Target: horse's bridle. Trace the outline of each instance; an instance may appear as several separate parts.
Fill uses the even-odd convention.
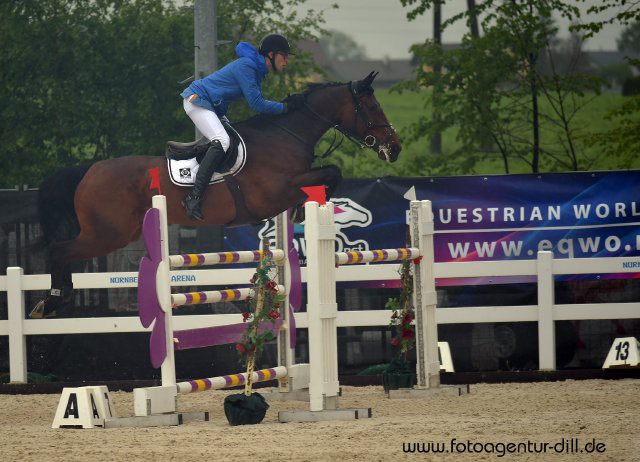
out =
[[[302,107],[318,119],[326,123],[329,127],[339,131],[345,137],[356,144],[361,148],[375,146],[377,139],[373,134],[367,134],[363,140],[342,126],[333,122],[317,112],[305,102]],[[352,81],[347,84],[353,100],[356,119],[359,117],[364,123],[367,131],[376,128],[393,128],[392,124],[375,124],[370,121],[366,113],[362,108],[362,103],[359,98],[359,94]],[[316,157],[324,158],[336,150],[341,144],[343,139],[336,145],[336,139],[334,135],[334,138],[326,152]],[[274,122],[279,127],[304,143],[302,138],[291,130],[278,123]]]
[[[367,131],[374,128],[392,128],[392,124],[373,124],[369,119],[366,113],[362,109],[362,103],[359,97],[357,89],[354,86],[352,80],[347,84],[354,103],[356,117],[360,117],[365,124]],[[335,128],[340,131],[348,138],[355,143],[360,145],[362,147],[372,147],[376,144],[377,140],[375,136],[370,134],[366,135],[364,139],[360,140],[352,134],[341,127],[335,126]]]

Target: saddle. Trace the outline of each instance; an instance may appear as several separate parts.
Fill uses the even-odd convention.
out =
[[[257,223],[261,221],[253,216],[246,208],[244,196],[237,181],[234,176],[240,172],[246,163],[247,149],[244,142],[239,134],[229,123],[222,121],[224,127],[230,137],[230,145],[226,152],[225,158],[210,180],[209,185],[224,182],[227,186],[233,198],[236,208],[236,218],[226,225],[231,226],[246,223]],[[172,141],[167,142],[166,156],[169,178],[174,185],[185,187],[192,187],[200,162],[208,150],[209,142],[204,136],[198,140],[187,143],[183,143]]]
[[[173,160],[178,161],[189,160],[195,158],[198,164],[199,164],[209,148],[209,142],[204,136],[199,139],[194,141],[185,143],[174,141],[168,141],[165,155],[169,161]],[[238,147],[242,141],[240,136],[231,124],[223,121],[222,123],[230,138],[230,145],[226,152],[226,155],[219,169],[223,173],[228,171],[234,165],[238,155]]]

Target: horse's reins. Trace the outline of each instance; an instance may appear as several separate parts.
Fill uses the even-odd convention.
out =
[[[361,148],[368,147],[372,147],[376,144],[377,140],[375,136],[370,134],[366,135],[364,139],[360,139],[345,128],[340,125],[333,122],[317,112],[305,103],[301,106],[320,120],[326,123],[329,127],[340,132],[343,136],[336,145],[336,139],[337,135],[334,132],[334,137],[326,151],[321,155],[316,155],[316,157],[325,158],[336,150],[342,143],[345,137]],[[392,124],[373,124],[369,119],[366,113],[362,109],[361,101],[359,100],[357,91],[353,86],[351,81],[348,85],[354,104],[356,117],[360,117],[365,124],[367,130],[374,128],[391,128]],[[307,142],[296,133],[279,123],[272,120],[274,124],[303,143]]]

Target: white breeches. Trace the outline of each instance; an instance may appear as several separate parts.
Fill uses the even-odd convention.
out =
[[[193,104],[186,99],[183,99],[183,106],[186,113],[191,119],[196,127],[209,141],[218,140],[221,144],[225,151],[229,148],[230,142],[230,138],[219,119],[216,113],[212,111]]]

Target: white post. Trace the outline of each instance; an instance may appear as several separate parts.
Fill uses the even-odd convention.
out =
[[[170,273],[168,234],[167,209],[165,196],[161,195],[155,195],[152,202],[152,206],[159,210],[161,249],[162,260],[158,268],[156,276],[156,291],[159,303],[165,315],[165,336],[167,355],[161,367],[162,386],[167,386],[176,385],[175,363],[175,359],[173,339],[173,328],[171,298]]]
[[[335,280],[335,226],[333,222],[333,204],[329,202],[321,208],[316,202],[307,202],[305,209],[305,237],[307,249],[307,303],[310,374],[309,392],[311,412],[337,408],[337,398],[339,391],[337,349],[337,329],[336,324],[337,310]]]
[[[539,370],[556,370],[555,339],[555,327],[553,315],[554,295],[553,253],[549,251],[540,251],[537,255],[537,271],[538,303],[538,333],[539,355]]]
[[[22,278],[24,274],[24,270],[19,267],[7,267],[7,293],[8,311],[9,345],[10,383],[27,383],[27,369],[26,338],[24,331],[25,298],[22,286]]]
[[[436,307],[437,299],[435,290],[433,234],[434,230],[431,203],[428,199],[423,201],[411,201],[410,214],[411,247],[419,248],[422,258],[419,263],[414,266],[414,288],[413,299],[415,312],[417,371],[417,388],[437,388],[440,384],[440,370],[437,345],[438,339],[436,317]]]
[[[291,288],[291,277],[288,242],[289,242],[288,229],[288,213],[286,210],[276,217],[275,224],[275,248],[284,250],[285,258],[280,264],[277,276],[278,278],[277,283],[284,286],[286,295],[284,302],[280,310],[280,315],[283,322],[277,338],[278,366],[286,366],[289,370],[295,361],[294,351],[291,346],[290,337],[290,331],[292,328],[289,309],[289,296]],[[284,392],[288,391],[292,391],[292,384],[290,378],[286,381],[280,381],[280,390]]]

